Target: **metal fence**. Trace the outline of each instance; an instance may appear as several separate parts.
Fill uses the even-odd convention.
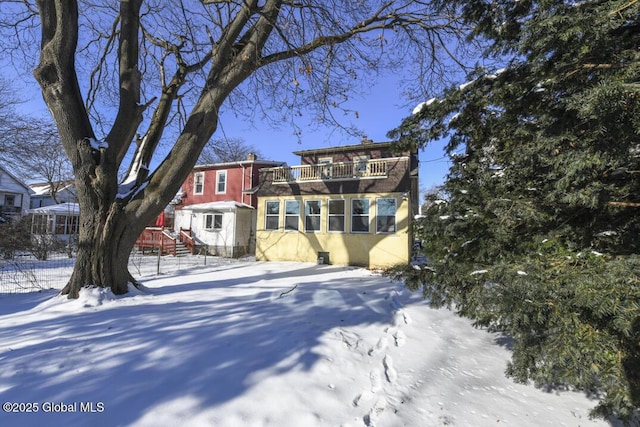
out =
[[[70,256],[65,252],[53,252],[43,261],[38,260],[32,255],[26,252],[17,254],[11,259],[0,259],[0,294],[5,294],[33,292],[49,289],[62,289],[66,284],[72,273],[75,261],[74,255]],[[189,270],[208,265],[229,264],[238,260],[202,255],[193,255],[179,256],[167,255],[163,256],[153,255],[144,255],[138,251],[133,251],[129,261],[129,270],[135,279],[139,280],[165,274],[174,274],[184,270]]]

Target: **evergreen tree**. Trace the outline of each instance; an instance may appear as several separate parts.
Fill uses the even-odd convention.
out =
[[[443,188],[447,197],[432,201],[415,231],[424,242],[427,266],[401,269],[390,272],[405,280],[409,287],[421,290],[434,306],[448,306],[479,324],[507,333],[514,338],[513,354],[506,373],[516,380],[546,387],[571,387],[595,395],[599,401],[593,416],[616,416],[635,424],[640,406],[640,49],[640,4],[636,1],[504,0],[498,1],[458,1],[465,18],[476,27],[472,37],[490,42],[484,58],[499,61],[505,66],[497,71],[478,67],[463,85],[446,90],[442,95],[421,105],[389,135],[400,143],[421,145],[445,137],[452,165]]]

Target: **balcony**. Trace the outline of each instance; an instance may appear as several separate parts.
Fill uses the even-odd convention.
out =
[[[354,162],[334,163],[296,166],[273,168],[273,183],[281,183],[307,181],[344,180],[364,179],[387,178],[388,174],[387,163],[389,159],[371,160]]]

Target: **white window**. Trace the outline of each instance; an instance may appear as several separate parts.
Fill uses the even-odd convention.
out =
[[[204,217],[205,225],[204,223],[204,228],[207,230],[221,230],[222,228],[222,224],[223,214],[219,213],[214,213],[216,214],[206,214]]]
[[[285,231],[298,231],[299,229],[300,206],[300,202],[295,200],[287,200],[285,203],[285,224],[284,222]]]
[[[370,203],[369,199],[352,199],[351,204],[351,233],[369,233],[369,211]]]
[[[279,218],[280,210],[279,212],[280,201],[266,201],[265,230],[279,230]]]
[[[203,194],[204,186],[204,172],[197,172],[195,173],[194,174],[194,189],[193,193],[197,195],[202,194]]]
[[[321,223],[321,201],[317,200],[309,200],[305,202],[305,232],[315,232],[320,231]]]
[[[345,200],[328,200],[328,231],[333,232],[345,232]]]
[[[217,171],[216,178],[216,194],[224,194],[226,193],[227,181],[227,171],[225,170],[219,170],[221,171]]]
[[[380,198],[376,200],[376,229],[377,233],[396,233],[396,220],[397,202],[395,198]]]

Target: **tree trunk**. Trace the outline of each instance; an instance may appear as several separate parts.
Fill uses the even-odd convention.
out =
[[[80,199],[81,220],[78,241],[78,250],[73,273],[67,284],[61,292],[70,298],[77,298],[81,288],[94,286],[99,287],[109,287],[113,293],[118,295],[127,293],[129,284],[137,286],[138,284],[128,271],[128,260],[136,240],[144,227],[144,222],[130,220],[119,202],[112,202],[107,209],[91,208],[88,200]]]

